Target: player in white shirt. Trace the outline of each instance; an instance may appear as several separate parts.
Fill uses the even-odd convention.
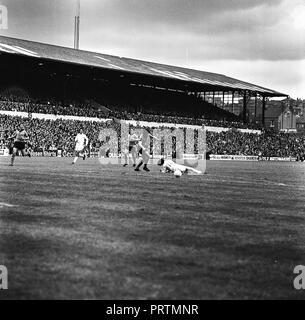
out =
[[[137,166],[136,165],[137,151],[137,146],[139,142],[141,139],[134,129],[131,129],[131,134],[128,135],[128,140],[129,144],[128,146],[123,152],[125,160],[125,162],[123,166],[125,167],[128,165],[129,159],[129,153],[131,153],[133,162],[133,167]]]
[[[151,171],[150,170],[147,166],[148,163],[150,158],[150,137],[151,137],[158,140],[160,140],[149,133],[148,128],[144,129],[142,129],[142,132],[139,138],[139,140],[137,146],[137,151],[139,155],[139,160],[135,169],[135,171],[140,171],[141,166],[143,165],[143,170],[147,172]]]
[[[161,171],[161,172],[166,173],[174,173],[174,174],[179,176],[180,175],[179,172],[181,172],[181,176],[183,174],[195,174],[200,175],[198,174],[203,174],[202,171],[197,170],[191,167],[175,163],[174,161],[167,159],[162,158],[158,161],[158,165],[161,166],[162,166]]]
[[[80,131],[75,138],[75,157],[72,163],[73,164],[75,164],[79,156],[82,156],[85,161],[85,150],[87,146],[89,141],[88,137],[84,134],[82,129],[80,129]]]

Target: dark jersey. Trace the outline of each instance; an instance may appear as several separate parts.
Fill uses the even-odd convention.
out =
[[[24,141],[28,140],[28,135],[26,131],[25,130],[19,131],[17,130],[14,134],[13,136],[14,140],[14,142],[26,142]]]

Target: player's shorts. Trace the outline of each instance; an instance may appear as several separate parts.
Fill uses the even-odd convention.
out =
[[[12,146],[18,150],[24,150],[26,145],[26,144],[25,142],[17,141],[15,143],[14,141],[14,146]]]
[[[133,142],[130,142],[129,147],[129,152],[133,152],[131,151],[136,147],[137,143]]]
[[[135,147],[135,145],[129,145],[129,150],[128,148],[129,152],[133,152],[132,151]]]
[[[85,148],[84,147],[83,145],[76,145],[75,147],[75,151],[78,152],[83,152]]]

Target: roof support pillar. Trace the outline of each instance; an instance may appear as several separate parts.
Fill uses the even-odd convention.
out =
[[[262,125],[265,126],[265,116],[266,102],[266,98],[267,97],[263,96],[262,103]]]
[[[254,114],[254,119],[256,122],[257,112],[257,93],[255,93],[255,99]]]
[[[247,121],[247,95],[246,91],[244,91],[243,98],[243,122],[246,123]]]
[[[234,113],[234,93],[236,92],[232,91],[232,113]]]

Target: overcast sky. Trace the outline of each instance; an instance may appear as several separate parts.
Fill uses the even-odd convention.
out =
[[[214,72],[221,73],[286,93],[294,98],[299,97],[305,98],[305,0],[81,0],[81,32],[80,45],[81,49],[187,67]],[[76,0],[0,0],[0,4],[7,6],[9,15],[8,30],[0,30],[1,35],[73,47],[74,18]]]

